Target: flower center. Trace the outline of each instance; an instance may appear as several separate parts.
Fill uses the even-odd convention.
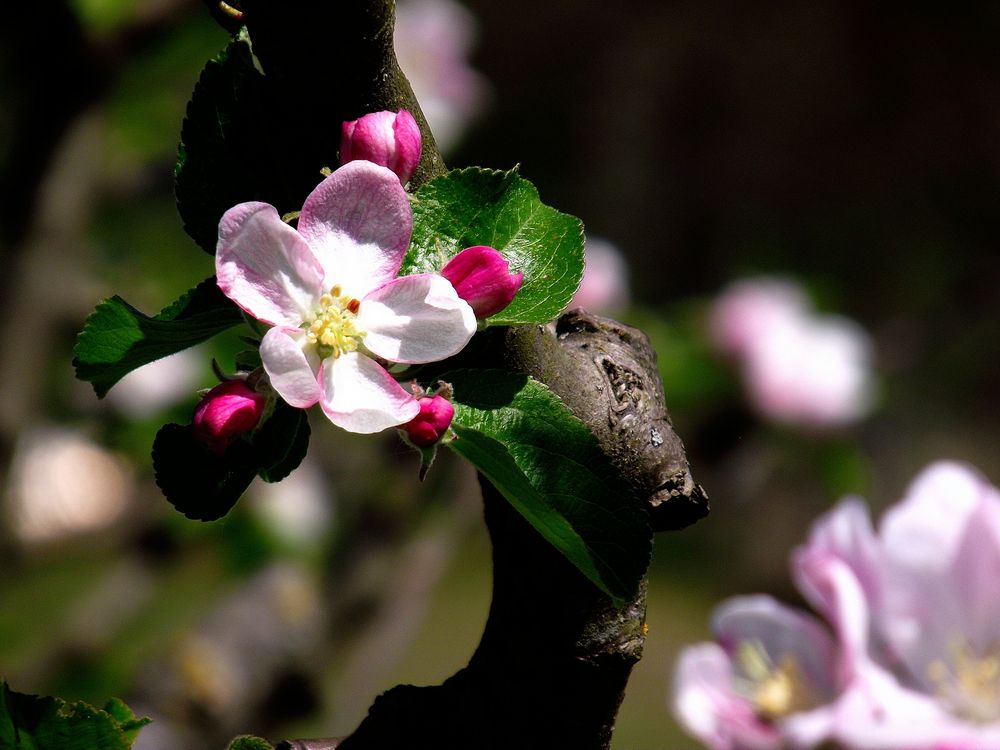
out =
[[[347,352],[357,351],[366,333],[358,329],[356,323],[356,316],[360,306],[360,301],[347,295],[343,295],[340,287],[336,285],[331,288],[330,292],[320,297],[321,309],[310,319],[306,320],[303,324],[308,342],[316,346],[318,355],[324,359],[330,357],[336,358]]]
[[[1000,644],[992,644],[983,654],[977,653],[965,639],[959,636],[949,642],[948,659],[935,659],[928,667],[928,678],[936,686],[939,697],[955,714],[973,721],[985,723],[1000,720]]]
[[[760,717],[769,721],[820,705],[817,695],[803,675],[797,659],[790,653],[783,654],[776,665],[760,641],[753,640],[740,643],[737,655],[737,663],[744,676],[734,679],[736,690],[747,697]]]

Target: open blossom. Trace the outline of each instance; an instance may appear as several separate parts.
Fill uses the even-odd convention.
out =
[[[721,627],[722,615],[715,616],[716,643],[688,648],[682,655],[675,676],[675,710],[684,727],[714,750],[839,747],[848,750],[981,750],[1000,747],[1000,595],[996,584],[1000,569],[1000,492],[969,466],[942,461],[921,472],[902,501],[887,511],[877,534],[862,501],[849,497],[815,523],[808,542],[793,553],[793,568],[800,591],[829,624],[834,637],[829,643],[808,616],[795,614],[765,597],[742,597],[722,606],[732,627]],[[756,608],[757,631],[751,631],[747,612]]]
[[[193,414],[192,425],[194,436],[217,453],[222,453],[235,438],[254,429],[260,420],[266,404],[266,397],[253,389],[243,380],[238,379],[221,383],[210,390],[200,401]]]
[[[867,622],[855,646],[860,661],[869,660],[887,673],[877,690],[870,690],[878,709],[837,727],[837,738],[850,747],[904,747],[910,750],[952,750],[1000,747],[1000,588],[1000,492],[972,468],[953,462],[939,462],[925,469],[912,484],[903,500],[886,511],[877,534],[855,500],[846,500],[817,522],[808,544],[795,552],[795,569],[801,590],[826,617]],[[854,585],[865,592],[861,601],[846,599],[839,594]],[[843,572],[835,579],[829,573],[838,566]]]
[[[421,134],[418,126],[412,115],[405,109],[396,113],[387,111],[369,113],[356,120],[344,122],[342,126],[340,149],[340,159],[342,164],[361,159],[389,168],[397,175],[401,183],[406,184],[412,176],[420,161],[421,147]]]
[[[274,207],[260,202],[243,203],[227,211],[220,223],[215,269],[220,289],[250,315],[271,326],[263,338],[260,350],[263,366],[275,391],[291,406],[306,408],[318,402],[332,423],[352,432],[370,433],[410,421],[420,411],[416,400],[383,368],[382,361],[412,364],[439,361],[460,352],[476,330],[475,314],[447,279],[437,274],[420,274],[397,278],[413,227],[409,201],[395,173],[367,161],[352,161],[322,181],[305,200],[296,229],[283,222]]]
[[[464,249],[452,258],[448,262],[441,270],[441,275],[450,280],[460,297],[470,304],[478,320],[495,314],[507,307],[519,291],[524,273],[510,273],[507,260],[496,249],[485,246],[475,246]]]
[[[683,726],[712,750],[776,750],[787,746],[788,723],[804,720],[814,723],[840,689],[843,678],[836,645],[829,631],[812,616],[785,606],[766,595],[735,597],[719,605],[711,620],[716,641],[691,647],[682,652],[675,674],[674,710]]]
[[[869,412],[873,404],[875,387],[872,362],[872,345],[868,336],[856,323],[840,316],[816,314],[809,306],[804,291],[790,281],[770,278],[739,281],[725,291],[714,304],[710,319],[710,332],[717,348],[736,358],[741,368],[748,397],[760,414],[787,424],[816,427],[843,425],[858,420]]]

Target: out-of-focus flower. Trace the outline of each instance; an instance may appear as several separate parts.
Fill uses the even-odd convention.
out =
[[[722,293],[714,305],[710,317],[710,332],[717,348],[736,357],[742,369],[745,386],[750,401],[762,415],[786,424],[814,427],[838,426],[858,420],[869,412],[874,402],[873,348],[869,336],[856,323],[840,316],[817,314],[809,307],[805,293],[791,281],[764,278],[738,282]]]
[[[398,60],[412,87],[439,147],[445,152],[457,143],[468,124],[482,110],[487,94],[487,84],[481,74],[469,67],[467,59],[476,35],[476,20],[466,8],[451,0],[400,0],[397,5],[396,23],[394,41]]]
[[[420,410],[417,416],[401,428],[414,446],[422,448],[431,446],[438,442],[444,435],[450,426],[454,415],[454,408],[449,400],[440,395],[422,397],[418,399]]]
[[[216,453],[221,454],[237,437],[254,429],[260,420],[266,405],[266,397],[252,388],[243,380],[238,379],[220,383],[205,394],[195,409],[192,421],[192,431],[195,438],[206,445]]]
[[[191,393],[196,390],[204,370],[204,358],[200,356],[197,349],[187,349],[143,366],[125,375],[107,395],[106,400],[113,408],[135,419],[147,418],[190,397]]]
[[[515,297],[522,283],[523,273],[510,273],[507,260],[496,249],[485,246],[475,246],[464,249],[456,255],[442,268],[440,273],[451,282],[459,296],[471,306],[477,319],[484,319],[506,308]]]
[[[902,501],[887,511],[877,535],[862,502],[849,497],[815,524],[807,544],[794,551],[793,568],[801,593],[828,621],[836,638],[825,646],[822,637],[806,642],[804,620],[785,615],[786,628],[779,628],[775,617],[763,618],[771,638],[757,637],[769,669],[755,668],[738,644],[755,642],[742,622],[747,601],[756,601],[759,611],[785,611],[765,598],[749,597],[729,603],[731,634],[716,620],[717,644],[704,644],[684,651],[676,672],[674,708],[685,728],[712,748],[815,748],[829,744],[849,750],[975,750],[1000,747],[1000,598],[996,584],[1000,568],[1000,492],[970,467],[944,461],[927,468],[914,482]],[[747,665],[765,678],[747,684]],[[811,661],[802,655],[811,648]]]
[[[127,508],[132,489],[131,473],[125,461],[79,433],[59,428],[40,428],[23,433],[15,449],[7,491],[7,504],[12,529],[18,538],[27,542],[42,542],[103,529],[115,522]]]
[[[837,648],[829,632],[813,617],[785,606],[765,595],[735,597],[720,605],[711,620],[716,642],[691,647],[681,654],[674,681],[674,708],[678,719],[687,730],[713,750],[762,750],[785,747],[786,723],[799,721],[807,714],[810,721],[818,721],[818,715],[838,692],[843,675],[839,666]]]
[[[317,186],[304,203],[295,229],[282,221],[273,205],[255,202],[240,204],[222,216],[215,269],[220,289],[252,316],[272,326],[264,335],[260,350],[263,366],[275,390],[291,406],[305,408],[319,402],[328,419],[343,429],[359,433],[375,432],[410,421],[420,410],[415,398],[401,387],[377,360],[411,364],[442,360],[460,351],[476,331],[475,314],[447,279],[437,274],[421,274],[396,278],[411,236],[412,216],[406,194],[394,172],[367,161],[353,161],[339,168]]]
[[[410,180],[420,160],[421,148],[421,134],[418,126],[412,115],[406,109],[396,112],[382,111],[367,114],[356,120],[344,122],[342,126],[340,149],[341,165],[359,159],[369,161],[392,170],[404,185]]]
[[[872,661],[889,673],[876,689],[868,689],[878,708],[837,727],[840,740],[851,747],[905,747],[914,750],[1000,747],[1000,588],[1000,492],[972,468],[957,463],[942,461],[927,468],[915,479],[903,500],[886,512],[877,535],[865,513],[859,512],[857,501],[845,501],[816,523],[808,544],[795,552],[794,567],[800,588],[817,609],[831,619],[862,621],[866,626],[848,646],[856,651],[858,661]],[[842,594],[853,586],[865,592],[860,602]]]
[[[270,532],[283,541],[298,548],[315,549],[323,540],[328,533],[334,520],[336,506],[334,489],[321,469],[307,457],[295,472],[280,482],[270,483],[256,480],[250,489],[251,509],[262,521]]]
[[[580,307],[594,313],[603,314],[611,314],[619,312],[628,306],[630,298],[627,263],[615,244],[601,238],[587,237],[585,244],[585,266],[581,285],[569,305],[570,308]]]
[[[714,301],[710,315],[709,328],[712,341],[720,351],[730,355],[739,356],[748,354],[769,331],[779,326],[784,326],[805,316],[809,309],[808,299],[801,287],[787,279],[762,277],[734,282]]]

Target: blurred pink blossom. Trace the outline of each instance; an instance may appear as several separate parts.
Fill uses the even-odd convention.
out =
[[[863,605],[866,627],[850,645],[860,662],[870,661],[883,667],[893,676],[883,682],[877,715],[841,728],[841,741],[851,747],[903,747],[927,750],[1000,748],[1000,492],[971,467],[952,462],[938,462],[917,476],[902,500],[886,512],[877,535],[856,500],[846,500],[817,522],[807,545],[795,551],[793,562],[800,589],[818,610],[831,619],[859,619],[858,611]],[[851,604],[840,594],[854,585],[864,592],[862,604]],[[829,571],[838,565],[843,571],[838,580],[830,577]],[[922,705],[915,718],[904,707]]]
[[[487,84],[483,76],[469,66],[468,57],[476,36],[476,19],[466,8],[451,0],[400,0],[398,4],[394,41],[399,65],[408,79],[440,149],[445,152],[457,143],[468,124],[483,108],[487,95]]]
[[[627,263],[619,250],[613,243],[601,238],[587,237],[585,244],[585,267],[580,287],[570,303],[569,308],[580,307],[597,314],[611,314],[619,312],[628,306],[630,298]]]
[[[786,424],[813,427],[837,426],[859,420],[869,412],[874,402],[873,346],[867,333],[853,321],[840,316],[818,314],[811,309],[804,291],[791,281],[764,277],[738,282],[722,293],[715,303],[710,316],[710,334],[719,350],[735,357],[741,368],[748,399],[762,415]]]
[[[873,528],[865,505],[849,497],[815,523],[808,542],[793,553],[793,570],[800,591],[831,626],[832,638],[816,622],[763,596],[736,598],[720,606],[713,621],[717,644],[701,644],[683,651],[675,672],[674,709],[684,728],[714,750],[839,747],[851,750],[981,750],[1000,747],[1000,513],[1000,492],[970,467],[944,461],[928,467],[914,481],[903,500],[887,511],[877,534]]]

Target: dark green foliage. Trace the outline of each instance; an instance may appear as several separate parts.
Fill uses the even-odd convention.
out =
[[[88,318],[75,346],[73,363],[78,378],[90,382],[99,397],[103,397],[114,384],[134,369],[202,342],[243,321],[242,313],[218,288],[213,276],[203,282],[152,318],[145,315],[117,296],[102,302]]]
[[[151,721],[147,718],[138,718],[121,700],[113,699],[101,710],[82,702],[68,703],[58,698],[22,694],[11,690],[5,682],[0,682],[0,747],[4,750],[129,750],[142,727]]]
[[[489,319],[495,325],[543,323],[555,318],[569,302],[579,286],[583,270],[583,229],[579,220],[543,204],[535,187],[518,175],[517,168],[506,172],[476,168],[469,168],[450,172],[423,185],[411,198],[414,216],[414,227],[411,245],[403,265],[402,274],[438,271],[452,257],[466,247],[481,245],[491,246],[501,252],[510,263],[511,272],[524,272],[522,286],[512,304]]]
[[[650,561],[652,535],[645,512],[597,444],[592,434],[546,386],[526,376],[497,370],[463,370],[446,374],[441,378],[454,386],[455,416],[453,426],[458,438],[447,445],[471,462],[548,541],[619,605],[633,597]]]
[[[307,452],[310,430],[305,412],[278,401],[270,418],[246,439],[238,437],[219,455],[194,437],[190,425],[166,424],[158,433],[154,442],[152,455],[156,481],[168,500],[188,518],[204,521],[216,520],[227,514],[257,475],[270,482],[281,480],[297,467]]]

